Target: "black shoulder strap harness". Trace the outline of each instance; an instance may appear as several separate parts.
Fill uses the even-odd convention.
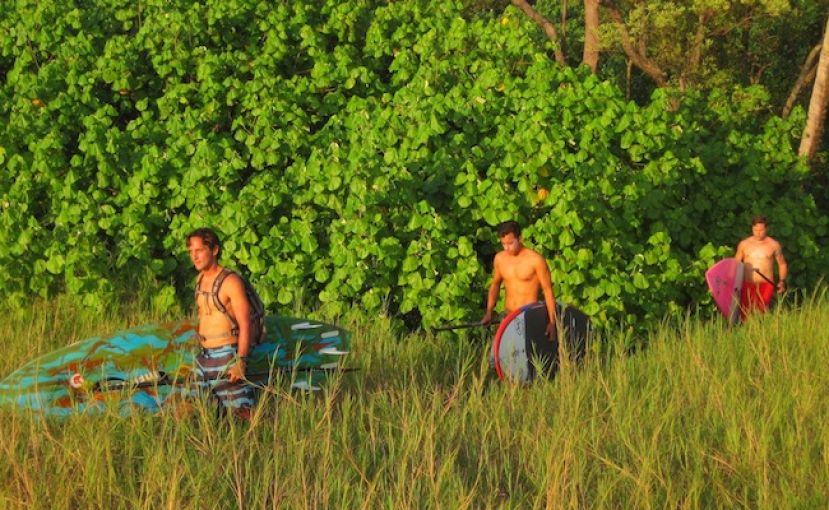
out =
[[[239,332],[238,321],[228,313],[226,308],[219,298],[219,290],[228,276],[234,273],[243,282],[250,309],[250,341],[252,346],[261,343],[265,335],[265,326],[264,322],[265,312],[263,303],[249,282],[239,274],[224,267],[214,280],[211,291],[201,291],[201,284],[204,275],[200,275],[196,283],[195,296],[196,302],[201,295],[207,300],[211,300],[214,307],[228,319],[231,325],[230,336],[238,338]],[[217,336],[222,337],[229,335],[223,334]]]

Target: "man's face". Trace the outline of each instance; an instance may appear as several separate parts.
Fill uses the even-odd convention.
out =
[[[517,255],[521,248],[521,243],[519,238],[512,233],[508,233],[500,238],[502,246],[504,251],[511,255]]]
[[[188,248],[190,257],[197,271],[202,271],[215,263],[218,250],[218,246],[211,250],[200,237],[194,236],[188,241]]]
[[[762,223],[757,223],[752,226],[752,233],[755,239],[760,240],[764,240],[767,235],[767,228],[766,224]]]

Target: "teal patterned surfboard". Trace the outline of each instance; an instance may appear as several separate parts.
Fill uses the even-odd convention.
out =
[[[107,405],[117,405],[125,414],[137,409],[157,411],[181,399],[190,398],[195,390],[187,382],[198,351],[193,320],[147,325],[118,332],[108,336],[94,337],[62,348],[35,359],[10,374],[0,382],[0,406],[34,410],[52,415],[62,415],[100,409]],[[344,355],[348,354],[350,333],[336,326],[311,320],[269,315],[266,319],[266,338],[251,351],[248,360],[248,379],[254,385],[270,385],[281,372],[287,372],[294,388],[311,389],[331,372],[341,369]]]

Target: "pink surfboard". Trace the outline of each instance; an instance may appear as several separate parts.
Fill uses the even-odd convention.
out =
[[[744,275],[744,264],[734,258],[726,258],[718,262],[708,269],[705,274],[707,284],[719,311],[726,317],[730,324],[736,324],[740,318],[740,296]]]

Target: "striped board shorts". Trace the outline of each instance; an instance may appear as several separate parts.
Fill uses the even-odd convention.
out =
[[[241,380],[231,384],[227,378],[227,373],[235,361],[238,347],[234,344],[208,349],[201,349],[195,363],[194,372],[197,387],[202,394],[208,394],[214,396],[225,409],[231,409],[250,408],[255,404],[256,396],[255,388]]]

